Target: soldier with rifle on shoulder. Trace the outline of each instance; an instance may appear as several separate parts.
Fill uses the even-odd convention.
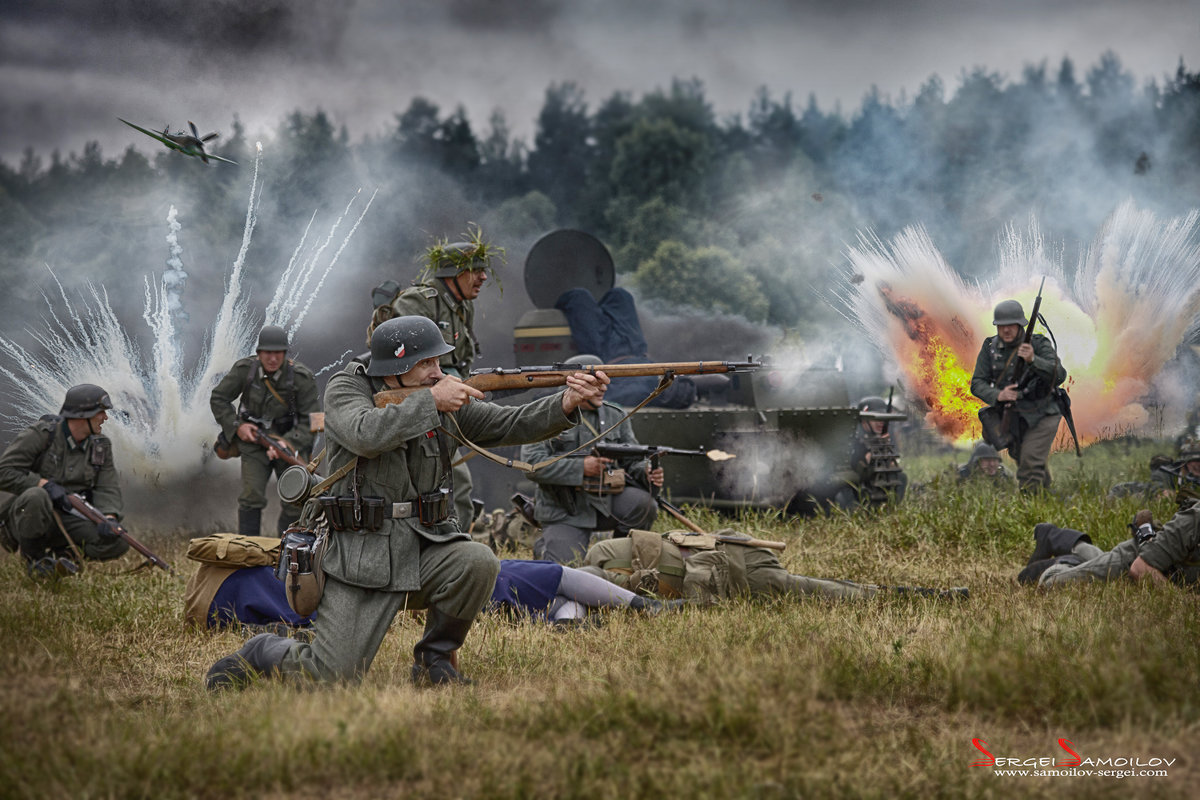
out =
[[[238,533],[255,537],[260,534],[262,510],[267,504],[265,490],[272,473],[277,477],[290,465],[307,459],[314,440],[311,415],[321,412],[316,378],[307,366],[286,358],[289,345],[287,333],[278,326],[266,326],[260,332],[255,355],[238,360],[210,394],[210,408],[222,430],[214,449],[221,458],[240,456],[242,488],[238,501]],[[276,528],[280,534],[300,516],[300,507],[283,503]]]
[[[113,405],[107,392],[94,384],[80,384],[67,390],[59,415],[47,415],[19,434],[0,457],[0,490],[14,494],[0,508],[0,538],[7,550],[17,550],[25,560],[29,574],[36,578],[52,578],[74,574],[79,571],[81,558],[106,561],[122,556],[130,546],[118,533],[123,501],[113,460],[112,442],[100,432]],[[72,513],[71,493],[80,494],[103,513],[98,522]]]
[[[1047,459],[1065,413],[1069,413],[1069,400],[1060,388],[1067,376],[1051,339],[1033,332],[1034,323],[1038,320],[1041,296],[1039,291],[1032,320],[1026,318],[1021,304],[1015,299],[1004,300],[995,306],[993,323],[996,327],[996,335],[985,339],[977,359],[971,382],[971,393],[988,405],[980,411],[984,439],[998,450],[1007,450],[1017,463],[1017,479],[1022,491],[1035,491],[1049,487],[1052,482]]]

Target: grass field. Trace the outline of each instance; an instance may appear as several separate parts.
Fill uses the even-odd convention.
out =
[[[782,561],[795,573],[879,583],[971,587],[969,602],[948,602],[893,596],[855,603],[743,601],[653,619],[614,613],[601,628],[565,632],[483,616],[471,633],[460,660],[476,687],[418,691],[407,676],[420,621],[400,616],[363,685],[302,690],[268,683],[213,697],[201,685],[210,663],[240,646],[241,636],[185,631],[182,622],[183,583],[158,572],[125,573],[134,557],[51,585],[33,585],[16,556],[0,557],[0,705],[0,798],[183,797],[735,797],[1194,796],[1200,735],[1197,596],[1177,589],[1120,582],[1043,593],[1016,585],[1015,576],[1032,547],[1031,527],[1046,519],[1090,532],[1104,548],[1123,540],[1138,499],[1107,500],[1106,488],[1143,472],[1154,446],[1110,443],[1075,456],[1055,455],[1056,494],[1033,499],[961,488],[938,476],[949,460],[932,456],[905,462],[911,476],[926,487],[892,512],[793,519],[754,513],[733,524],[751,533],[788,542]],[[1084,759],[1138,759],[1168,773],[1159,777],[1005,776],[971,763],[983,756],[973,738],[998,758],[1067,760],[1061,737]],[[188,575],[197,566],[183,558],[186,540],[148,530],[136,532]],[[693,517],[705,527],[728,523],[700,510]],[[1169,518],[1173,503],[1155,500],[1156,518]]]

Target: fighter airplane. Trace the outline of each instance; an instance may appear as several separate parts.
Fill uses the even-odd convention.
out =
[[[194,123],[188,121],[191,131],[191,136],[182,131],[170,134],[166,125],[161,133],[138,126],[121,118],[117,118],[123,123],[159,141],[171,149],[179,151],[188,156],[197,156],[205,163],[209,163],[210,159],[236,165],[238,162],[205,152],[204,143],[215,138],[219,135],[216,131],[200,137]]]

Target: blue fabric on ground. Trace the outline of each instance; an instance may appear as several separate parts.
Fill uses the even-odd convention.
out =
[[[503,559],[500,563],[500,570],[492,593],[491,606],[522,614],[544,616],[556,596],[563,572],[562,566],[554,562],[510,559]]]
[[[258,566],[239,569],[229,575],[221,584],[210,606],[207,623],[209,627],[220,627],[241,623],[255,625],[268,625],[282,622],[292,626],[302,626],[310,624],[315,615],[304,618],[291,609],[287,602],[284,584],[276,578],[272,566]]]

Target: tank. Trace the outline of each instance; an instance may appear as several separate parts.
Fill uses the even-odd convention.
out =
[[[674,456],[664,459],[665,493],[675,503],[700,504],[722,509],[775,508],[803,514],[827,505],[845,484],[834,478],[849,468],[850,443],[860,423],[860,412],[852,405],[843,372],[833,367],[794,369],[766,355],[759,371],[721,376],[701,376],[699,398],[685,409],[644,407],[629,419],[641,444],[707,450],[707,456]],[[521,316],[514,329],[514,357],[518,367],[559,363],[578,353],[566,315],[553,305],[569,289],[584,288],[598,300],[614,285],[615,271],[609,250],[592,235],[576,230],[558,230],[538,239],[526,257],[524,276],[526,291],[535,308]],[[502,482],[505,499],[511,488],[532,492],[533,485],[481,464],[483,474],[477,483]],[[888,419],[903,420],[907,415],[898,409],[888,414]],[[712,353],[696,352],[694,359],[711,358]]]

